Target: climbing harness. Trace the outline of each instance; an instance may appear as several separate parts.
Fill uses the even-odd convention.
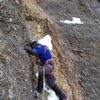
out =
[[[48,65],[52,65],[50,66],[54,67],[55,63],[53,59],[48,59],[45,64],[45,66]]]

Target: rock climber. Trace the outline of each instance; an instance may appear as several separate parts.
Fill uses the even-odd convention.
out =
[[[45,76],[45,77],[47,81],[48,86],[54,91],[59,98],[59,100],[67,100],[67,98],[64,93],[60,90],[55,81],[55,77],[53,72],[54,68],[54,62],[52,58],[52,56],[48,47],[40,44],[36,41],[32,41],[31,43],[26,44],[24,49],[27,50],[25,51],[31,55],[35,56],[37,60],[36,63],[40,65],[41,66],[43,67],[41,68],[39,68],[38,84],[38,85],[35,91],[34,90],[35,96],[36,97],[38,97],[41,92],[42,92],[43,88],[43,68],[44,66]]]

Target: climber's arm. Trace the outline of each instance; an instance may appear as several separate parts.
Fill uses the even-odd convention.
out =
[[[31,46],[31,44],[26,44],[24,47],[24,48],[26,51],[28,53],[32,55],[37,55],[38,54],[36,49],[32,49]]]
[[[37,51],[34,49],[33,50],[30,46],[30,48],[28,48],[27,47],[26,52],[32,55],[38,55]]]

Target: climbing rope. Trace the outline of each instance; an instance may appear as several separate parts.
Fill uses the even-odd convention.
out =
[[[43,66],[43,100],[44,100],[45,94],[44,90],[45,86],[44,81],[45,83],[45,66]]]

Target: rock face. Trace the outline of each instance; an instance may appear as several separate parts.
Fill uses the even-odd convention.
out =
[[[78,94],[75,95],[75,89],[73,89],[74,86],[76,81],[79,82],[76,84],[79,84],[83,92],[83,99],[86,100],[95,100],[93,99],[99,100],[100,98],[100,78],[99,80],[100,74],[100,67],[99,69],[100,63],[99,64],[100,57],[99,53],[100,49],[100,43],[99,45],[100,39],[100,5],[99,0],[98,1],[94,0],[91,1],[87,0],[86,1],[82,0],[73,0],[75,1],[69,0],[51,0],[53,1],[45,0],[41,0],[43,6],[48,15],[59,25],[60,29],[59,38],[61,46],[61,47],[63,50],[64,56],[66,53],[66,57],[63,59],[70,57],[71,61],[72,60],[74,68],[73,72],[72,74],[68,66],[66,66],[63,64],[64,67],[62,68],[67,68],[65,74],[69,80],[69,84],[70,82],[73,91],[74,97],[75,98]],[[62,23],[61,24],[60,20],[72,20],[72,17],[77,17],[81,19],[84,23],[85,24],[81,25],[75,24],[77,25],[69,24],[71,25]],[[73,73],[78,76],[76,78],[73,75]],[[71,81],[71,76],[74,81]],[[80,100],[81,99],[74,99],[76,100]],[[67,61],[66,59],[65,62]]]
[[[100,63],[99,64],[100,56],[100,19],[100,5],[99,0],[70,0],[25,0],[0,0],[0,100],[34,100],[32,91],[34,86],[35,86],[32,81],[32,72],[31,68],[32,66],[32,62],[29,56],[24,50],[24,43],[28,41],[31,38],[39,39],[45,35],[50,34],[53,40],[54,50],[52,51],[56,64],[56,68],[55,73],[59,87],[64,91],[70,100],[99,100],[100,98],[100,67],[99,69]],[[78,17],[85,24],[65,24],[60,22],[60,20],[72,20],[72,17]]]
[[[21,1],[13,0],[0,0],[0,100],[32,100],[33,97],[31,91],[32,91],[31,76],[31,72],[30,67],[32,66],[31,63],[30,59],[26,53],[23,48],[24,42],[29,40],[28,33],[28,32],[25,25],[25,19],[22,12],[22,5]]]

